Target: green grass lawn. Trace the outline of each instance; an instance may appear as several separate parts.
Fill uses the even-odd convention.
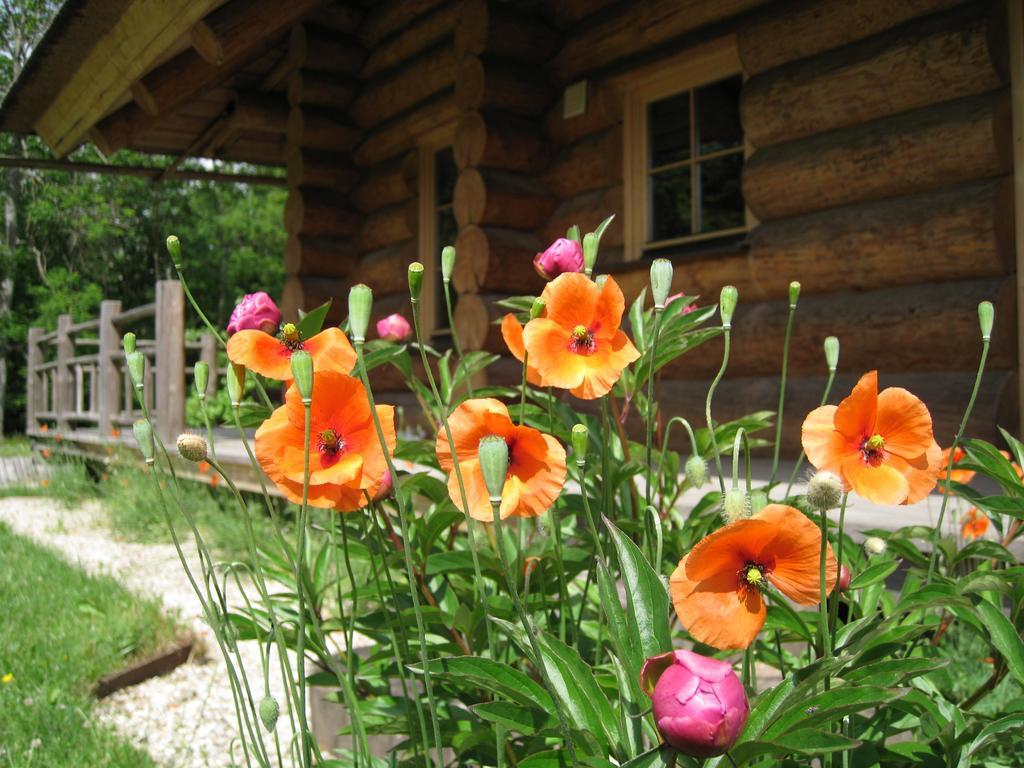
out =
[[[113,732],[92,719],[89,689],[99,677],[122,666],[127,660],[153,651],[173,640],[177,629],[173,620],[163,615],[157,602],[139,598],[121,587],[112,578],[89,576],[46,549],[12,533],[0,523],[0,764],[3,768],[79,766],[141,768],[153,765],[148,756],[122,743]]]
[[[24,436],[19,435],[17,436],[11,436],[0,439],[0,457],[15,456],[28,456],[31,452],[31,447],[29,439]]]

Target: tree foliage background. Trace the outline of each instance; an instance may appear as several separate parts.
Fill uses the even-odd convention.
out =
[[[193,293],[215,321],[225,324],[236,299],[246,291],[265,290],[278,297],[283,283],[282,255],[285,235],[280,221],[286,192],[274,187],[169,181],[157,184],[145,178],[2,168],[7,234],[0,247],[0,355],[6,362],[6,376],[0,375],[0,426],[10,431],[24,428],[25,340],[30,324],[53,328],[60,313],[71,313],[77,321],[93,316],[103,298],[120,299],[126,308],[152,301],[156,280],[171,277],[164,244],[167,234],[176,233],[183,242],[183,259]],[[54,0],[0,0],[0,88],[5,96],[61,3]],[[124,150],[106,160],[90,145],[76,151],[71,159],[125,165],[161,165],[169,161]],[[1,135],[0,154],[49,158],[49,153],[38,138]],[[245,166],[239,172],[256,170]]]

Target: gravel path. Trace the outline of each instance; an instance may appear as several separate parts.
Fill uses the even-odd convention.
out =
[[[217,768],[230,765],[229,750],[238,729],[226,668],[211,632],[200,616],[200,605],[182,569],[173,546],[162,544],[140,544],[116,540],[104,526],[104,515],[98,503],[86,503],[74,509],[65,509],[54,500],[43,498],[0,498],[0,519],[17,532],[61,553],[66,559],[91,573],[110,574],[134,592],[160,599],[168,610],[175,611],[199,640],[199,650],[190,661],[169,674],[120,691],[97,703],[94,711],[100,720],[113,726],[130,743],[149,752],[160,765],[176,768]],[[256,696],[262,689],[262,666],[257,642],[239,642],[238,649]],[[275,664],[271,664],[270,689],[279,702],[284,702],[284,688]],[[277,727],[284,752],[292,737],[287,715],[283,711]],[[245,764],[239,753],[237,763]]]

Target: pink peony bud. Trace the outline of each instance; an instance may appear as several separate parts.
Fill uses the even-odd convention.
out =
[[[852,579],[852,574],[847,565],[843,564],[840,568],[838,583],[839,591],[847,591]]]
[[[388,316],[378,321],[376,327],[378,336],[383,339],[396,342],[404,341],[410,336],[412,329],[409,323],[402,315],[395,313]]]
[[[246,294],[242,300],[233,310],[227,328],[229,335],[242,330],[261,330],[269,334],[275,333],[282,317],[281,312],[271,297],[266,292],[258,292],[250,294]]]
[[[391,494],[393,487],[393,483],[390,471],[386,469],[380,483],[372,493],[372,499],[374,502],[378,502],[386,498]]]
[[[558,238],[543,252],[537,254],[534,260],[534,266],[539,275],[546,280],[552,280],[562,274],[569,272],[582,272],[584,265],[583,250],[580,243],[566,238]]]
[[[647,659],[641,672],[641,684],[653,701],[653,711],[658,729],[667,743],[685,755],[703,758],[721,755],[735,743],[745,726],[749,713],[749,704],[742,684],[728,663],[683,650],[679,650]]]
[[[684,306],[679,313],[685,315],[697,310],[698,306],[695,303]],[[681,298],[685,296],[685,292],[680,292],[669,297],[666,303],[666,305],[677,299]]]

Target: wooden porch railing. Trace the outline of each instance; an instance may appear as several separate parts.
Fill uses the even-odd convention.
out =
[[[98,318],[74,324],[70,315],[60,315],[55,331],[32,326],[28,331],[26,421],[26,434],[40,436],[52,429],[67,439],[106,440],[141,416],[123,358],[122,335],[130,331],[137,333],[137,348],[146,358],[146,402],[161,438],[171,442],[185,427],[186,375],[194,370],[188,359],[201,359],[211,367],[207,396],[212,396],[218,378],[217,343],[212,334],[204,333],[198,341],[185,341],[185,300],[180,282],[167,279],[156,283],[155,302],[124,310],[119,300],[102,301]]]

